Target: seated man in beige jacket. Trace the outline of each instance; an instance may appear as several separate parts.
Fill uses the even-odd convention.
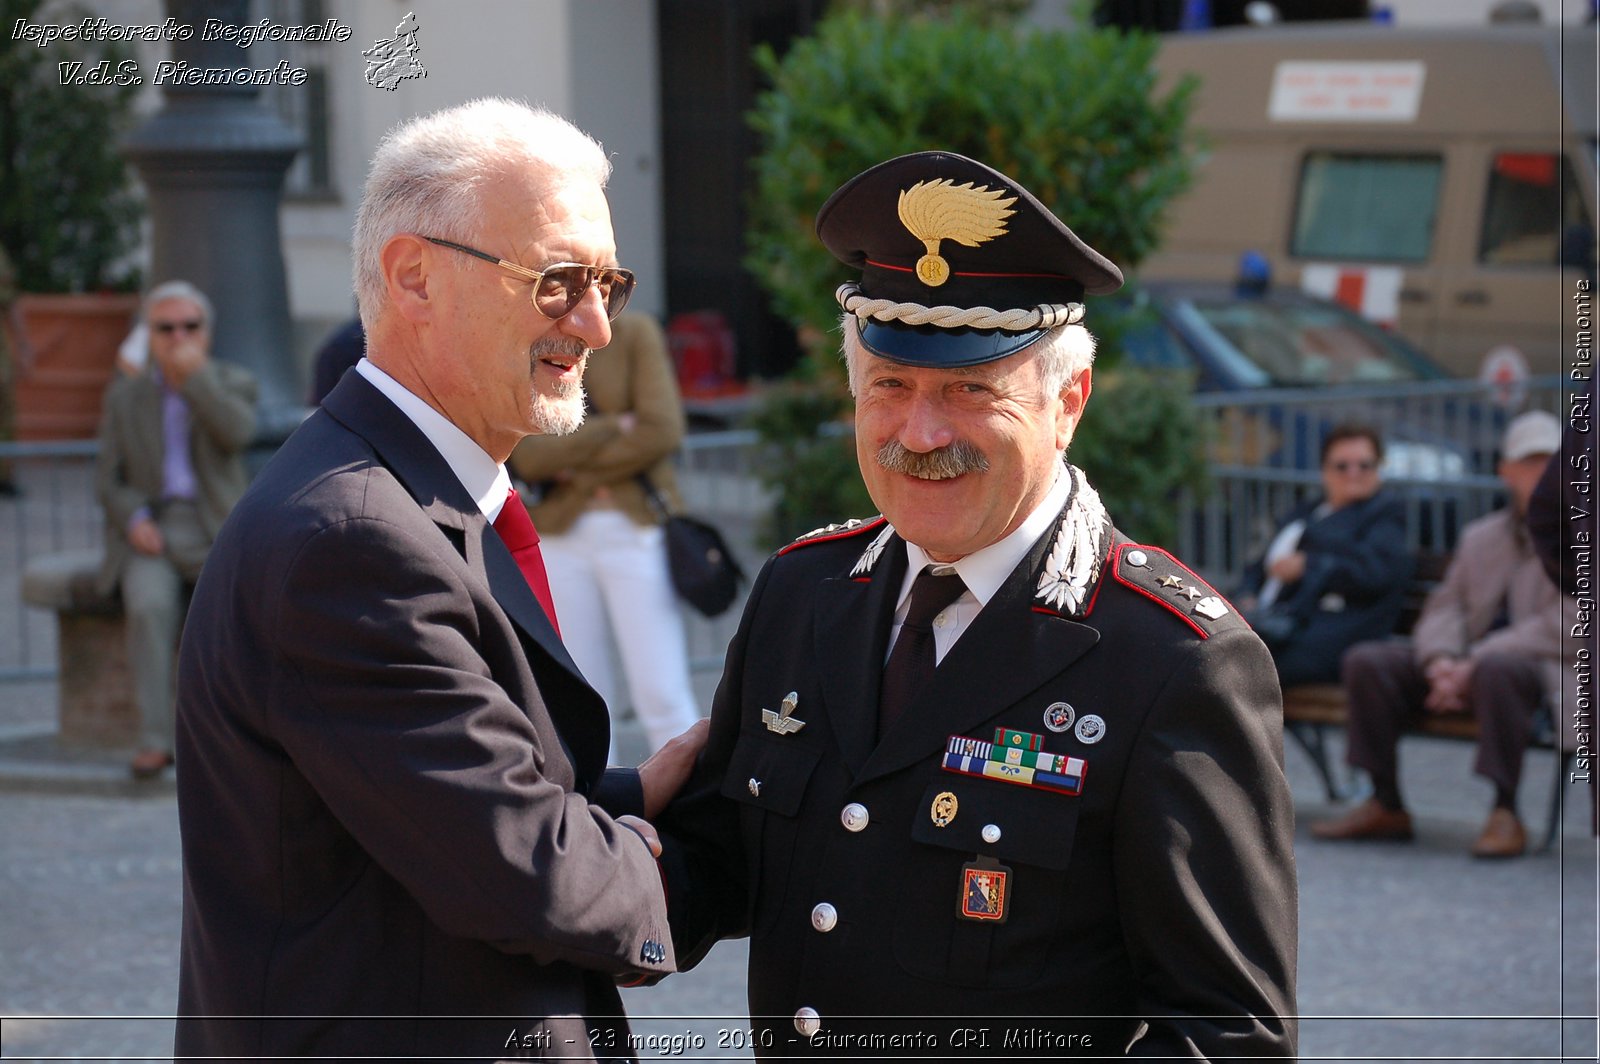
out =
[[[539,533],[563,641],[588,681],[615,711],[620,702],[609,648],[614,637],[629,695],[653,752],[700,717],[690,682],[684,627],[668,570],[662,530],[639,479],[642,473],[671,508],[678,504],[670,457],[684,438],[685,420],[662,330],[648,315],[624,314],[612,323],[612,343],[591,355],[584,380],[589,410],[581,427],[569,436],[529,436],[519,444],[508,463],[513,473],[532,487],[529,510]]]
[[[1353,646],[1343,658],[1342,673],[1349,700],[1348,763],[1370,774],[1374,795],[1340,818],[1312,825],[1312,835],[1322,839],[1411,838],[1413,828],[1398,788],[1397,742],[1404,727],[1419,713],[1473,713],[1479,721],[1479,737],[1474,771],[1494,784],[1494,806],[1471,853],[1486,858],[1519,856],[1526,848],[1526,833],[1516,813],[1515,801],[1524,753],[1532,737],[1536,713],[1546,700],[1556,704],[1565,690],[1560,669],[1561,636],[1573,621],[1577,603],[1544,577],[1524,522],[1528,499],[1551,454],[1559,448],[1560,426],[1555,416],[1535,410],[1513,420],[1505,432],[1498,472],[1509,492],[1511,505],[1467,524],[1443,581],[1428,597],[1410,640],[1371,641]]]

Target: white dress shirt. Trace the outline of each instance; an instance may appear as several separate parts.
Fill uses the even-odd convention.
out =
[[[1015,569],[1033,544],[1055,523],[1066,503],[1072,482],[1062,466],[1052,487],[1022,523],[1006,537],[952,563],[933,562],[921,547],[913,543],[906,542],[908,566],[898,598],[889,641],[891,651],[908,612],[911,586],[924,567],[932,565],[939,574],[953,568],[967,589],[933,620],[936,664],[941,661]]]
[[[507,500],[512,481],[504,465],[496,462],[473,440],[453,423],[385,372],[364,357],[356,364],[356,370],[394,404],[428,438],[475,501],[487,520],[492,524]]]

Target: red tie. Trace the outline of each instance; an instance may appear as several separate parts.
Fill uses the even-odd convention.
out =
[[[531,589],[543,608],[559,636],[560,632],[548,577],[539,546],[539,536],[531,519],[516,490],[512,488],[508,492],[507,499],[492,526],[506,545]]]

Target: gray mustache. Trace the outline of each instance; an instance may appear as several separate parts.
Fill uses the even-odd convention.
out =
[[[582,340],[574,337],[556,335],[544,337],[534,342],[530,350],[530,357],[536,360],[547,355],[564,355],[574,358],[580,358],[591,352]]]
[[[908,449],[896,439],[891,439],[882,446],[875,455],[876,462],[886,470],[929,480],[948,479],[971,472],[986,472],[989,468],[989,460],[975,445],[965,440],[958,440],[947,446],[928,452],[915,452]]]

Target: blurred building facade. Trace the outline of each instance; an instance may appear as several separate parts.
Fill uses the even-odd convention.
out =
[[[665,320],[675,313],[716,309],[726,316],[737,338],[740,374],[766,376],[785,371],[795,356],[794,340],[740,264],[749,157],[758,146],[742,117],[762,87],[748,56],[758,42],[778,47],[808,30],[829,8],[826,0],[476,0],[255,0],[250,18],[300,27],[333,19],[350,31],[348,41],[319,43],[256,42],[239,62],[265,69],[282,60],[308,73],[303,85],[264,88],[260,97],[300,131],[307,145],[287,173],[282,225],[296,363],[302,378],[318,341],[353,312],[350,278],[350,234],[367,162],[384,133],[408,117],[488,94],[525,99],[566,115],[605,143],[615,166],[609,192],[621,260],[642,277],[634,305]],[[1341,17],[1361,8],[1387,7],[1397,24],[1484,22],[1497,0],[1393,0],[1383,5],[1280,0],[1279,8],[1302,17]],[[427,76],[405,80],[389,90],[368,84],[363,50],[392,37],[407,15],[415,15],[417,58]],[[81,7],[119,23],[159,24],[165,13],[161,0],[86,0]],[[1532,0],[1546,21],[1580,23],[1588,16],[1590,0]],[[1029,17],[1043,25],[1059,25],[1071,18],[1071,0],[1035,0]],[[165,44],[139,45],[140,66],[151,68],[167,54]],[[1130,9],[1184,8],[1185,0],[1144,0]],[[147,82],[146,107],[159,106],[159,92]],[[1217,0],[1214,10],[1225,15],[1241,5]]]

